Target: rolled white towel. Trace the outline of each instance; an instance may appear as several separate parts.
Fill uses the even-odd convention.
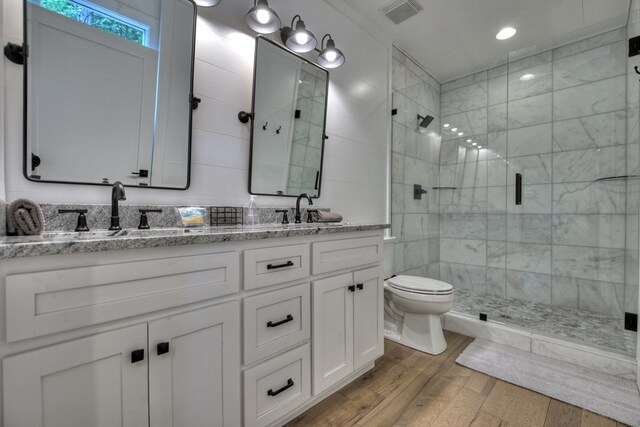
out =
[[[334,212],[326,211],[319,210],[315,215],[315,218],[316,222],[341,222],[343,219],[342,215],[338,213]]]
[[[38,235],[44,233],[45,227],[44,215],[41,207],[36,203],[26,199],[18,199],[9,204],[7,208],[7,233],[11,235]]]

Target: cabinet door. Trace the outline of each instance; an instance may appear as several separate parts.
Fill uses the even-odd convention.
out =
[[[383,354],[384,350],[383,307],[383,288],[382,273],[379,267],[354,272],[354,281],[356,285],[354,300],[354,370],[374,360]]]
[[[353,304],[354,292],[350,291],[348,287],[353,286],[353,275],[349,273],[313,282],[313,388],[316,395],[345,377],[353,371]]]
[[[149,323],[149,390],[151,426],[194,427],[240,426],[240,313],[239,302],[233,302],[205,308]]]
[[[57,427],[110,427],[114,426],[137,427],[148,425],[147,326],[143,324],[111,332],[103,333],[7,358],[3,361],[4,383],[4,426]],[[134,350],[144,350],[143,359],[133,357]]]

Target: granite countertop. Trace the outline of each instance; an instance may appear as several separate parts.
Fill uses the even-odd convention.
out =
[[[375,230],[390,228],[389,224],[380,223],[370,224],[348,223],[308,223],[283,225],[275,224],[252,227],[242,226],[208,227],[193,229],[169,228],[160,228],[148,230],[126,229],[119,231],[97,230],[83,233],[69,232],[54,232],[46,233],[42,236],[8,236],[0,239],[0,259],[93,252],[199,244],[266,239]]]

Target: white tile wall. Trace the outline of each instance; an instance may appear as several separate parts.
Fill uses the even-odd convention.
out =
[[[318,204],[341,212],[348,221],[381,222],[386,220],[389,128],[389,66],[391,59],[391,46],[373,37],[325,1],[310,0],[292,1],[280,0],[273,3],[283,19],[295,11],[312,19],[316,27],[331,33],[347,56],[347,61],[343,67],[332,71],[328,104],[327,132],[329,136],[326,147],[322,194]],[[199,16],[197,26],[197,37],[194,93],[203,100],[193,118],[193,147],[191,187],[185,191],[128,188],[127,193],[129,203],[245,205],[248,201],[249,129],[237,120],[238,111],[251,109],[254,40],[246,27],[231,28],[227,24]],[[0,188],[5,189],[8,201],[24,196],[42,202],[108,203],[110,190],[102,187],[32,183],[23,178],[21,161],[22,151],[22,95],[21,68],[4,60],[6,71],[0,90],[0,101],[4,97],[6,127],[4,131],[6,163],[4,173],[0,173]],[[3,41],[21,42],[22,26],[21,0],[0,0],[0,10],[4,11]],[[258,205],[293,205],[291,198],[259,197]],[[4,177],[7,186],[1,185]],[[234,20],[243,22],[241,16]]]

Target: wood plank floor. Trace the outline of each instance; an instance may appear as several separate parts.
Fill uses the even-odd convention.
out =
[[[447,351],[437,356],[427,355],[385,339],[385,355],[377,361],[374,368],[338,392],[330,396],[288,424],[289,427],[328,426],[458,426],[491,427],[503,426],[580,427],[618,427],[622,424],[520,387],[496,379],[456,364],[455,359],[474,339],[445,331],[448,347]]]

